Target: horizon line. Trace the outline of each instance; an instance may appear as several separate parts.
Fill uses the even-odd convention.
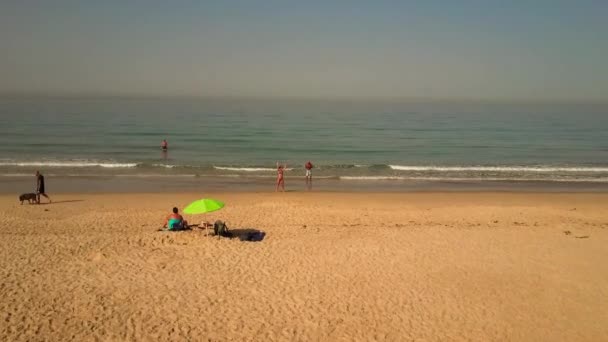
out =
[[[608,99],[602,98],[590,98],[586,99],[568,98],[489,98],[454,97],[392,96],[309,96],[304,95],[298,96],[283,95],[279,96],[259,95],[246,95],[226,94],[222,95],[184,94],[131,93],[91,92],[45,92],[13,91],[0,91],[0,99],[13,98],[28,98],[73,99],[164,99],[213,100],[240,100],[267,101],[342,102],[399,103],[443,102],[452,103],[501,103],[524,104],[608,104]]]

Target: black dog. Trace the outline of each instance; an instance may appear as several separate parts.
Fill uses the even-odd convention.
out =
[[[37,203],[37,195],[34,193],[26,193],[19,196],[19,200],[21,201],[21,204],[22,206],[23,202],[27,200],[30,203],[28,204]]]

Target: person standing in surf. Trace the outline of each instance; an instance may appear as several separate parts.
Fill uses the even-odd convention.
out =
[[[168,142],[164,139],[161,143],[161,150],[163,151],[167,151],[168,149]]]
[[[284,178],[284,172],[287,167],[287,164],[283,165],[279,164],[278,160],[276,164],[277,166],[277,175],[276,192],[278,192],[280,187],[283,192],[285,191]]]
[[[312,163],[309,160],[305,165],[305,180],[308,190],[311,190],[312,188],[312,168],[314,167]]]
[[[36,171],[37,185],[36,190],[37,200],[37,204],[40,204],[40,197],[41,195],[45,197],[49,200],[49,204],[50,203],[52,202],[50,198],[45,192],[45,185],[44,176],[38,171]]]

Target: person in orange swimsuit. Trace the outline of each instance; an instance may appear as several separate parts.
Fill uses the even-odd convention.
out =
[[[281,166],[277,160],[277,177],[276,190],[278,193],[280,187],[283,192],[285,191],[284,178],[284,172],[287,167],[287,164]]]

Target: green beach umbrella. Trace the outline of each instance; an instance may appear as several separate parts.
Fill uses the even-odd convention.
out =
[[[224,207],[224,203],[213,199],[201,199],[193,202],[188,205],[183,211],[184,213],[189,214],[200,214],[215,211],[220,209]]]

